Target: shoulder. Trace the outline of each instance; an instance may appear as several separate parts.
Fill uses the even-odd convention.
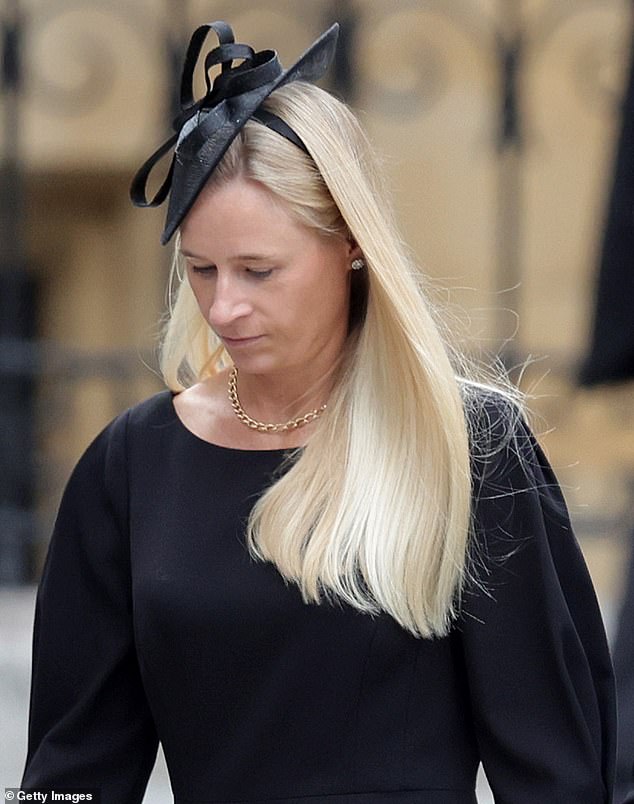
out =
[[[164,390],[125,410],[112,419],[94,438],[88,446],[78,462],[77,469],[87,466],[93,466],[96,462],[107,460],[120,450],[125,450],[125,445],[128,438],[129,431],[139,432],[148,431],[153,427],[168,423],[174,418],[174,411],[172,403],[172,393],[168,390]]]
[[[540,542],[548,551],[566,543],[576,550],[576,541],[573,536],[567,507],[561,488],[548,459],[532,430],[524,406],[510,395],[487,389],[471,389],[468,393],[466,407],[471,441],[473,556],[479,564],[484,558],[505,560],[511,555],[532,545],[538,550]]]
[[[490,548],[497,544],[503,552],[537,536],[541,533],[556,538],[558,533],[570,534],[569,514],[561,488],[548,459],[529,423],[526,409],[519,398],[486,388],[470,388],[465,395],[465,400],[471,447],[472,499],[472,522],[476,543],[486,543]]]
[[[97,577],[108,566],[120,565],[127,560],[128,550],[130,484],[129,444],[132,432],[147,433],[159,423],[168,420],[171,403],[171,392],[164,391],[123,412],[106,425],[89,444],[77,462],[66,484],[59,507],[49,549],[49,556],[55,556],[67,567],[80,556],[82,561],[92,566]]]
[[[97,436],[89,447],[87,452],[105,450],[109,452],[124,449],[129,438],[150,433],[153,429],[166,425],[174,421],[175,416],[172,392],[166,389],[134,405],[123,411],[107,424]]]
[[[172,401],[172,394],[168,389],[158,393],[120,413],[99,432],[85,450],[77,462],[70,477],[68,486],[75,488],[98,484],[112,491],[116,488],[122,489],[127,473],[127,454],[130,440],[142,441],[155,429],[166,425],[173,421],[175,417]]]
[[[112,424],[116,426],[118,422],[124,421],[126,426],[135,430],[141,430],[170,422],[174,419],[173,394],[170,390],[165,389],[124,411]]]
[[[470,444],[472,472],[474,488],[477,492],[478,484],[499,484],[517,489],[518,485],[527,488],[542,481],[537,477],[546,466],[551,471],[546,458],[529,424],[528,412],[520,395],[474,384],[468,384],[463,387],[463,397]]]

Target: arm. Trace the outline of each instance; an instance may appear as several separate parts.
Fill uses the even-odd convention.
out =
[[[476,461],[476,488],[474,569],[479,579],[464,596],[461,630],[474,722],[484,768],[498,804],[606,804],[612,801],[615,742],[615,700],[611,664],[599,609],[583,557],[572,533],[563,498],[549,464],[527,427],[520,421],[512,435],[490,458]]]
[[[126,523],[127,512],[124,442],[124,426],[121,420],[102,433],[84,454],[70,479],[61,504],[38,591],[35,616],[28,749],[22,787],[101,787],[102,804],[136,804],[141,801],[155,760],[158,741],[140,677],[134,646],[129,548]]]

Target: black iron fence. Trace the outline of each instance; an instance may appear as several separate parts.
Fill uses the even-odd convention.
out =
[[[41,538],[35,509],[36,491],[45,476],[38,460],[37,397],[42,388],[87,382],[97,376],[108,382],[124,407],[142,365],[136,352],[94,352],[64,349],[38,332],[34,313],[37,293],[24,230],[25,179],[30,169],[22,150],[22,121],[25,102],[36,102],[47,114],[67,118],[70,124],[107,100],[116,76],[126,72],[125,57],[104,34],[103,18],[111,18],[126,29],[140,48],[159,51],[165,79],[176,90],[181,58],[189,31],[205,17],[230,19],[239,32],[241,18],[253,14],[252,2],[149,2],[145,0],[32,0],[28,5],[17,0],[5,0],[1,21],[2,39],[2,147],[0,170],[0,583],[27,581],[33,574],[33,547]],[[331,80],[332,88],[354,104],[357,96],[371,97],[375,113],[393,121],[431,115],[449,87],[451,71],[442,42],[427,35],[425,21],[440,20],[469,42],[496,77],[489,147],[499,160],[497,204],[497,287],[508,289],[504,305],[517,310],[522,276],[522,204],[524,159],[534,128],[523,101],[524,78],[566,26],[573,26],[586,14],[620,14],[627,22],[630,4],[624,0],[547,0],[543,2],[455,0],[339,0],[335,3],[262,0],[256,10],[278,24],[291,24],[306,32],[306,43],[335,18],[342,23],[341,45]],[[614,66],[621,43],[606,39],[602,27],[586,26],[568,63],[570,92],[601,115],[615,114],[619,90]],[[58,76],[35,68],[28,55],[38,49],[38,40],[53,36],[76,55],[76,75]],[[370,70],[363,67],[362,54],[383,38],[390,39],[385,62]],[[64,43],[64,20],[82,14],[81,34]],[[174,105],[165,104],[165,125],[172,118]],[[512,363],[518,356],[506,354]],[[394,80],[400,74],[408,80]]]

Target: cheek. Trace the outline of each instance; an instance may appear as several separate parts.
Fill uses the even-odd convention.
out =
[[[345,269],[341,270],[338,266],[331,266],[326,272],[322,272],[313,286],[309,301],[314,314],[327,316],[339,315],[347,308],[349,301],[349,273]]]
[[[211,304],[212,295],[209,288],[205,288],[200,282],[192,282],[188,279],[189,286],[194,300],[203,316],[206,318]]]
[[[347,327],[349,299],[348,281],[346,276],[331,274],[326,276],[322,273],[318,280],[305,288],[303,295],[297,306],[297,313],[295,319],[311,338],[315,336],[322,337],[329,334],[334,334],[340,327]]]

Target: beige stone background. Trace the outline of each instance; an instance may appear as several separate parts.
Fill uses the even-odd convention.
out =
[[[359,14],[356,107],[385,162],[405,237],[427,273],[449,292],[476,349],[493,352],[508,338],[518,359],[535,358],[522,383],[531,392],[544,442],[560,476],[598,584],[613,590],[620,582],[625,526],[630,515],[634,452],[632,387],[578,391],[574,371],[588,341],[598,253],[626,60],[630,5],[626,0],[526,0],[515,4],[522,9],[527,45],[521,84],[523,145],[520,156],[506,155],[506,171],[495,147],[499,80],[493,30],[503,22],[502,4],[487,0],[406,1],[356,0],[350,5]],[[27,251],[39,286],[39,335],[51,344],[40,389],[38,430],[41,516],[46,530],[70,467],[91,437],[119,410],[161,386],[151,370],[170,254],[157,245],[164,211],[139,211],[130,206],[126,192],[132,172],[166,135],[167,35],[183,40],[196,24],[218,18],[231,19],[239,39],[263,47],[277,44],[283,63],[290,63],[334,15],[330,2],[288,0],[170,3],[148,0],[115,1],[28,0],[24,104],[21,108],[21,147],[27,173]],[[500,238],[509,237],[509,206],[500,196],[500,180],[516,172],[519,243],[516,261],[500,255]]]
[[[352,0],[359,17],[358,92],[354,104],[384,160],[405,239],[434,283],[447,289],[452,311],[467,326],[472,349],[493,353],[508,339],[518,360],[532,357],[521,383],[532,396],[535,423],[561,481],[599,593],[614,608],[618,602],[634,493],[634,385],[579,391],[573,379],[589,338],[595,277],[627,56],[631,3],[626,0]],[[38,495],[43,537],[39,557],[66,478],[77,457],[100,428],[120,410],[162,387],[153,370],[156,336],[163,309],[169,254],[157,244],[165,212],[132,209],[126,192],[134,170],[166,138],[167,35],[184,39],[196,24],[220,18],[231,20],[238,38],[260,47],[277,46],[283,63],[289,64],[337,14],[327,0],[246,0],[170,2],[163,0],[24,0],[27,25],[24,101],[21,107],[21,148],[27,177],[26,247],[39,290],[38,334],[47,345],[43,376],[38,389]],[[522,9],[527,40],[522,85],[523,152],[501,159],[495,148],[499,78],[493,29],[502,22],[505,2]],[[510,203],[499,195],[504,176],[518,189],[518,258],[500,251],[513,232]]]

